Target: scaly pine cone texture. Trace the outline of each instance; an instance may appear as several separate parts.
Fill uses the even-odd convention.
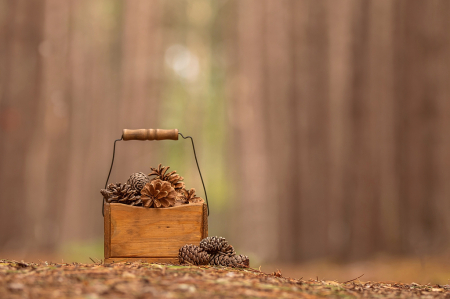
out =
[[[247,256],[243,255],[236,255],[232,256],[227,256],[227,266],[230,267],[236,268],[239,267],[244,268],[248,268],[249,266],[249,259]]]
[[[230,267],[249,267],[249,258],[244,255],[237,255],[232,245],[228,244],[228,243],[224,237],[211,236],[203,239],[200,243],[200,247],[210,255],[210,260],[209,264],[214,265]]]
[[[139,173],[133,173],[129,178],[127,182],[127,184],[132,186],[134,189],[140,193],[140,192],[143,188],[150,180],[150,179],[146,174],[142,172],[137,172]]]
[[[200,247],[193,245],[183,245],[179,250],[179,256],[178,254],[180,264],[208,265],[210,259],[210,255],[202,249]]]
[[[180,190],[185,187],[185,186],[184,182],[181,182],[185,179],[182,177],[174,171],[167,173],[166,174],[167,170],[171,167],[167,166],[162,166],[162,164],[159,164],[158,168],[151,168],[152,172],[147,176],[151,176],[156,175],[155,179],[160,179],[160,180],[169,182],[174,189],[178,192]]]
[[[200,247],[204,250],[211,254],[220,251],[226,251],[230,245],[228,243],[225,238],[221,237],[213,236],[212,237],[208,237],[203,239],[200,243]]]
[[[142,202],[141,197],[135,189],[131,185],[119,183],[112,183],[107,186],[107,189],[101,189],[101,193],[106,201],[106,202],[111,203],[120,203],[132,205],[140,205]]]
[[[155,208],[165,207],[163,208],[174,206],[176,197],[176,193],[174,189],[169,182],[163,181],[159,179],[155,179],[146,184],[141,191],[141,199],[143,203],[144,207],[150,208],[151,207],[157,207]]]
[[[203,199],[197,196],[196,196],[195,192],[196,192],[195,188],[191,188],[188,192],[185,188],[182,188],[179,192],[178,190],[177,199],[178,200],[185,204],[194,203],[203,203],[204,201]]]
[[[219,252],[211,256],[210,265],[214,265],[230,267],[242,267],[244,268],[249,267],[249,259],[247,256],[243,255],[235,255],[225,254],[221,252]]]
[[[152,172],[149,174],[148,175],[148,176],[152,176],[154,175],[156,176],[155,179],[159,179],[164,180],[165,175],[166,171],[171,167],[167,166],[162,166],[162,164],[159,164],[158,168],[153,168],[151,167]]]

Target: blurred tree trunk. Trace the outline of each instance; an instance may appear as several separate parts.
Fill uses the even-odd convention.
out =
[[[159,1],[151,1],[112,1],[84,2],[76,1],[72,3],[72,14],[73,20],[69,61],[72,81],[71,90],[73,110],[80,112],[71,121],[72,132],[71,137],[69,184],[66,192],[67,198],[64,214],[63,228],[65,241],[99,238],[103,231],[103,219],[101,213],[101,204],[102,198],[99,191],[104,186],[111,161],[113,141],[119,139],[124,128],[132,129],[157,127],[157,116],[160,85],[159,77],[161,72],[161,53],[160,10]],[[116,158],[109,182],[126,182],[130,174],[136,171],[149,171],[142,165],[148,165],[148,147],[139,142],[118,142]],[[88,24],[84,18],[87,13],[93,21]],[[119,12],[114,15],[105,14],[105,10]]]
[[[450,6],[446,1],[393,2],[388,0],[372,1],[248,1],[236,2],[238,21],[236,52],[234,119],[237,123],[234,140],[241,159],[237,183],[241,201],[240,206],[245,215],[236,225],[245,236],[241,236],[245,248],[263,258],[280,258],[288,261],[329,256],[347,259],[365,258],[377,252],[426,254],[443,248],[448,242],[450,224],[443,212],[448,205],[450,169],[448,165],[449,140],[445,130],[450,106],[446,104],[449,93],[450,72],[449,57],[450,39],[448,13]],[[250,135],[243,133],[250,128],[259,128]],[[264,207],[260,207],[254,200],[260,200]]]
[[[448,121],[449,107],[448,103],[450,74],[450,62],[448,54],[450,50],[450,38],[448,14],[450,8],[449,1],[417,2],[399,1],[396,5],[396,11],[398,16],[396,48],[396,83],[395,88],[398,111],[401,112],[400,133],[398,137],[400,150],[398,158],[402,171],[400,185],[402,204],[402,251],[423,255],[449,244],[450,226],[448,217],[443,215],[448,212],[450,191],[448,185],[450,170],[448,166],[448,156],[449,148],[447,128],[441,126]]]
[[[160,82],[162,50],[159,1],[136,1],[123,3],[118,1],[2,1],[0,19],[0,61],[3,69],[0,75],[0,155],[1,217],[0,250],[54,250],[62,242],[71,242],[101,237],[103,230],[99,189],[103,187],[109,167],[113,141],[120,137],[122,128],[157,127],[157,117]],[[125,148],[111,180],[127,181],[123,175],[139,169],[137,165],[145,165],[147,150],[137,145]]]
[[[238,2],[237,49],[238,74],[234,81],[237,89],[233,105],[233,116],[232,121],[236,129],[234,133],[236,140],[237,166],[236,175],[239,179],[237,193],[240,199],[237,204],[239,238],[242,249],[266,259],[272,259],[277,250],[277,212],[279,204],[274,198],[276,181],[272,180],[275,171],[278,175],[278,169],[272,169],[268,159],[270,155],[269,138],[270,123],[266,117],[268,109],[268,99],[266,90],[267,78],[267,68],[265,36],[266,20],[266,2],[262,3],[258,1],[246,0]]]
[[[27,166],[27,156],[34,153],[30,137],[37,133],[35,126],[38,119],[37,110],[40,104],[39,94],[41,89],[41,77],[42,65],[38,50],[42,40],[43,33],[44,1],[1,1],[0,30],[0,64],[2,68],[0,75],[0,185],[1,192],[0,201],[0,250],[12,250],[23,249],[29,237],[33,237],[34,229],[31,219],[36,203],[31,200],[26,200],[27,193],[26,174],[29,170]]]
[[[28,241],[36,248],[47,250],[55,250],[61,232],[60,227],[62,219],[63,197],[66,195],[68,164],[60,161],[67,161],[69,156],[69,140],[70,132],[69,123],[70,107],[67,98],[68,91],[67,87],[69,78],[65,71],[67,66],[68,34],[70,17],[69,12],[69,2],[46,0],[44,4],[43,36],[39,46],[39,52],[42,62],[42,70],[39,75],[41,84],[40,93],[35,97],[39,99],[39,105],[35,111],[36,117],[36,132],[30,141],[32,150],[27,157],[29,169],[26,175],[27,189],[28,193],[26,197],[27,201],[28,214],[31,219],[34,233]]]

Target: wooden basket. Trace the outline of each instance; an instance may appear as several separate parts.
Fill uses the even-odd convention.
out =
[[[179,248],[187,244],[193,244],[198,245],[202,239],[208,237],[208,208],[207,203],[188,204],[167,208],[148,208],[132,206],[116,203],[108,203],[104,201],[103,205],[104,227],[104,251],[105,263],[133,261],[141,261],[177,264]],[[178,130],[140,129],[142,130],[124,130],[121,140],[178,140]],[[113,166],[115,147],[114,143],[113,159],[111,165],[110,174]],[[107,185],[109,178],[109,174],[106,183]],[[184,138],[191,138],[180,135]]]
[[[178,251],[180,247],[186,244],[194,244],[198,245],[202,239],[208,236],[208,232],[207,209],[206,204],[191,204],[167,208],[149,208],[137,207],[116,203],[105,203],[104,210],[104,254],[106,263],[125,261],[135,261],[140,260],[150,262],[173,263],[178,263]]]

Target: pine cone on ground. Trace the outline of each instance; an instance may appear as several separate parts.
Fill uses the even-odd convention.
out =
[[[142,203],[140,195],[138,193],[131,185],[119,183],[112,183],[107,186],[107,189],[101,189],[101,193],[106,201],[106,202],[111,203],[120,203],[132,205],[138,205]]]
[[[232,245],[228,245],[228,247],[223,247],[220,252],[224,254],[226,254],[230,256],[232,256],[236,255],[236,253]]]
[[[154,207],[158,208],[163,207],[167,208],[175,205],[176,192],[169,182],[163,181],[159,179],[155,179],[146,184],[141,191],[141,199],[143,203],[144,207],[151,208],[149,207]]]
[[[244,268],[248,268],[249,266],[249,260],[248,256],[242,255],[235,255],[228,258],[228,265],[229,267],[238,268],[236,267]]]
[[[162,164],[159,164],[158,168],[151,168],[152,172],[147,176],[151,176],[156,175],[155,179],[159,179],[161,180],[170,182],[170,183],[174,189],[178,192],[185,186],[184,182],[181,182],[185,179],[182,177],[174,171],[167,173],[166,174],[167,170],[171,167],[167,166],[162,166]]]
[[[202,203],[205,201],[201,198],[196,196],[195,192],[196,192],[194,188],[192,188],[188,191],[184,188],[178,192],[177,199],[178,199],[183,203],[187,204],[192,203]]]
[[[225,254],[221,252],[218,252],[218,253],[211,255],[210,265],[215,265],[229,267],[233,267],[235,268],[240,267],[245,268],[249,267],[249,259],[247,256],[243,255],[237,255]]]
[[[205,265],[209,263],[210,259],[210,258],[209,254],[199,247],[194,245],[183,245],[179,250],[179,256],[178,254],[180,264],[184,264],[188,263],[196,265]]]
[[[228,252],[229,248],[232,245],[229,245],[225,238],[221,237],[213,236],[205,238],[200,242],[200,247],[204,250],[211,254],[215,253],[219,251]]]
[[[133,173],[129,178],[127,182],[127,184],[132,186],[134,189],[140,193],[140,192],[143,188],[150,180],[150,179],[146,174],[142,172],[137,172],[139,173]]]
[[[227,266],[228,264],[228,260],[230,257],[229,255],[219,252],[210,255],[210,258],[211,256],[209,263],[210,265]]]

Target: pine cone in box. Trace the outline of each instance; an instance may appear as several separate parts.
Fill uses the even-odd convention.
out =
[[[179,256],[178,254],[180,264],[184,264],[188,263],[196,265],[205,265],[209,263],[210,259],[210,258],[209,254],[199,247],[194,245],[183,245],[179,250]]]
[[[192,203],[202,203],[205,201],[201,198],[196,196],[195,192],[196,192],[194,188],[192,188],[188,191],[184,188],[183,188],[178,192],[177,199],[178,199],[183,203],[187,204]]]
[[[141,198],[137,191],[131,186],[127,184],[117,183],[112,183],[107,186],[107,189],[101,189],[101,193],[106,201],[106,202],[111,203],[120,203],[134,205],[138,205],[142,203]]]
[[[159,164],[158,168],[151,168],[152,172],[147,176],[151,176],[156,175],[155,179],[159,179],[164,181],[168,181],[177,192],[183,188],[185,187],[184,182],[181,182],[185,179],[182,177],[174,171],[167,173],[166,174],[167,170],[171,167],[167,166],[162,166],[162,164]]]
[[[155,179],[159,179],[164,180],[165,175],[166,171],[171,167],[167,166],[162,166],[162,164],[159,164],[158,168],[153,168],[151,167],[152,172],[149,174],[148,175],[148,176],[152,176],[154,175],[156,176]]]
[[[151,208],[149,207],[154,207],[158,208],[163,207],[169,207],[174,206],[175,203],[176,193],[174,189],[169,182],[163,181],[159,179],[155,179],[146,184],[141,191],[141,199],[143,203],[144,207]]]
[[[185,186],[183,180],[185,179],[175,172],[177,171],[173,171],[167,174],[166,175],[164,180],[170,182],[173,187],[177,190],[179,190]]]
[[[146,174],[142,172],[137,172],[139,173],[133,173],[130,177],[127,182],[128,185],[130,185],[136,190],[140,193],[140,192],[145,185],[150,181],[150,179]]]
[[[229,245],[225,238],[221,237],[213,236],[205,238],[200,242],[200,247],[204,250],[211,254],[214,253],[221,251],[225,253],[229,253],[229,247],[232,245]]]

